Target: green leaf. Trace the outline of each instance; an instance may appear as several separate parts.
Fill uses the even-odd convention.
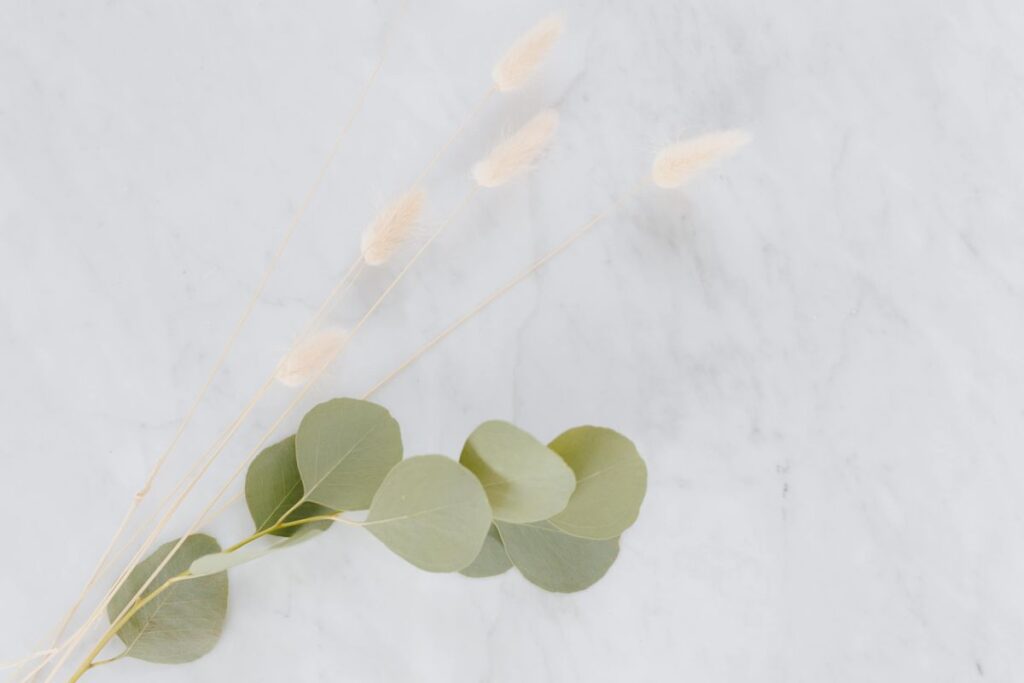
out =
[[[570,593],[585,589],[603,577],[614,561],[618,553],[618,539],[596,541],[580,538],[563,533],[548,522],[543,522],[521,525],[497,522],[497,526],[511,561],[529,581],[548,591]]]
[[[286,512],[302,498],[304,491],[296,461],[295,438],[294,434],[264,450],[253,460],[248,469],[245,484],[246,501],[257,531],[262,531],[276,524]],[[335,510],[310,502],[304,502],[283,521],[289,522],[316,516],[332,514]],[[270,533],[287,538],[306,525],[280,529]],[[309,523],[321,529],[325,529],[332,525],[330,521]]]
[[[228,598],[228,579],[226,573],[221,573],[177,582],[162,592],[124,623],[117,634],[126,646],[126,656],[159,663],[182,663],[196,660],[211,650],[219,639],[225,618]],[[151,594],[169,579],[185,572],[195,560],[203,556],[220,552],[221,548],[215,539],[206,534],[190,535],[148,586],[142,597]],[[161,546],[132,570],[107,607],[108,616],[112,623],[177,543],[172,541]]]
[[[489,421],[480,425],[467,439],[459,461],[474,472],[483,485],[494,512],[495,519],[518,523],[533,522],[547,519],[562,511],[567,504],[576,486],[576,477],[559,455],[531,436],[510,423],[499,421]]]
[[[474,562],[459,572],[466,576],[476,578],[490,577],[502,574],[508,570],[512,565],[496,527],[492,525],[489,530],[482,547]]]
[[[385,408],[369,402],[344,398],[328,401],[315,407],[303,418],[296,436],[296,459],[307,499],[335,510],[358,510],[367,508],[379,486],[393,466],[402,459],[402,447],[399,426]]]
[[[646,491],[647,477],[646,465],[631,441],[613,430],[598,427],[584,426],[568,430],[551,442],[550,448],[562,456],[576,474],[576,488],[566,508],[549,521],[567,534],[595,540],[615,539],[635,522]]]
[[[427,571],[442,572],[458,571],[470,565],[479,553],[491,523],[491,510],[481,484],[471,472],[452,459],[439,455],[425,455],[404,460],[392,469],[374,497],[364,526],[393,551],[411,563]]]
[[[258,545],[250,544],[231,552],[221,552],[203,556],[195,560],[189,568],[189,574],[197,577],[215,574],[255,560],[276,551],[300,544],[317,536],[325,530],[321,527],[317,527],[315,522],[293,528],[298,530],[293,536],[272,543],[268,545]]]

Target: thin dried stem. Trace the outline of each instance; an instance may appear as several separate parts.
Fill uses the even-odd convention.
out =
[[[469,125],[477,116],[484,106],[495,93],[497,91],[492,85],[484,94],[476,104],[469,112],[463,121],[448,139],[435,153],[413,182],[411,186],[418,186],[442,158],[444,154],[464,132]]]
[[[32,653],[18,660],[9,662],[0,662],[0,670],[18,669],[38,658],[52,654],[56,650],[52,649],[43,650]]]

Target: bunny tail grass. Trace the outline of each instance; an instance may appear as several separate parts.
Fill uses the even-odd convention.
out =
[[[422,211],[426,196],[421,189],[411,189],[378,215],[362,235],[361,251],[363,259],[368,265],[375,266],[385,263],[409,237],[413,232]]]
[[[348,337],[342,329],[331,328],[320,332],[299,342],[282,360],[275,374],[275,379],[286,386],[295,387],[303,385],[320,372],[338,353],[345,343]]]
[[[496,187],[504,184],[514,177],[530,169],[547,146],[557,127],[559,119],[557,111],[549,109],[537,114],[507,139],[497,144],[487,156],[473,167],[472,174],[478,185],[489,188]]]
[[[657,155],[652,166],[651,178],[656,186],[667,189],[678,188],[687,182],[697,174],[734,153],[750,141],[750,134],[741,130],[725,130],[710,133],[672,144],[662,149]]]
[[[496,89],[502,93],[520,88],[529,80],[543,61],[563,31],[564,19],[559,15],[552,15],[542,20],[519,38],[495,66],[492,72],[492,78]]]

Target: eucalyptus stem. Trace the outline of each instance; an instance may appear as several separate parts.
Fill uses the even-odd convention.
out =
[[[194,577],[186,571],[167,580],[153,591],[140,599],[117,619],[105,632],[101,638],[69,680],[69,683],[77,681],[88,671],[99,666],[113,662],[126,655],[126,651],[108,659],[96,661],[95,659],[117,633],[136,614],[154,599],[175,584],[198,577]],[[319,521],[340,521],[351,524],[357,524],[340,518],[341,512],[329,515],[319,515],[288,522],[279,523],[255,533],[227,548],[222,552],[230,554],[267,535],[279,530],[303,525]]]
[[[231,553],[249,544],[258,539],[283,529],[299,526],[319,521],[337,521],[351,525],[358,525],[358,523],[347,520],[340,517],[341,512],[333,514],[313,516],[289,522],[279,522],[265,529],[261,530],[225,549],[223,553]]]
[[[175,584],[193,577],[185,573],[171,578],[152,592],[140,599],[109,627],[78,668],[69,679],[68,683],[75,683],[88,671],[98,666],[118,659],[122,655],[98,662],[94,660],[123,626],[139,611],[162,593]]]

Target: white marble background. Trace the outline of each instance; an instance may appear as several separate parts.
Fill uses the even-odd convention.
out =
[[[457,452],[465,435],[485,418],[509,418],[544,439],[580,422],[610,425],[635,439],[650,466],[650,489],[639,523],[624,538],[619,561],[596,587],[572,597],[542,593],[515,573],[482,582],[416,571],[359,530],[337,529],[318,542],[234,572],[229,620],[219,648],[194,664],[174,668],[124,660],[89,674],[95,681],[1019,681],[1024,679],[1024,462],[1024,132],[1024,13],[1016,0],[707,0],[623,2],[568,2],[569,31],[542,77],[524,92],[492,101],[431,179],[431,221],[440,221],[466,186],[466,169],[497,135],[548,103],[564,116],[558,142],[535,175],[477,201],[409,277],[310,401],[362,391],[426,339],[644,174],[654,149],[681,133],[744,125],[756,136],[752,147],[681,194],[645,192],[567,254],[463,330],[376,396],[399,418],[409,453]],[[0,7],[0,517],[4,521],[0,595],[0,659],[16,658],[38,647],[84,581],[125,507],[190,402],[377,57],[398,2],[168,2],[2,0]],[[540,0],[504,2],[412,2],[364,113],[164,482],[166,488],[237,412],[357,249],[357,233],[381,204],[407,184],[485,88],[491,63],[518,33],[555,7]],[[212,478],[220,480],[246,453],[289,396],[276,389]],[[238,505],[213,526],[224,542],[245,534],[247,515]],[[349,302],[353,312],[385,284],[387,270],[363,281]]]

